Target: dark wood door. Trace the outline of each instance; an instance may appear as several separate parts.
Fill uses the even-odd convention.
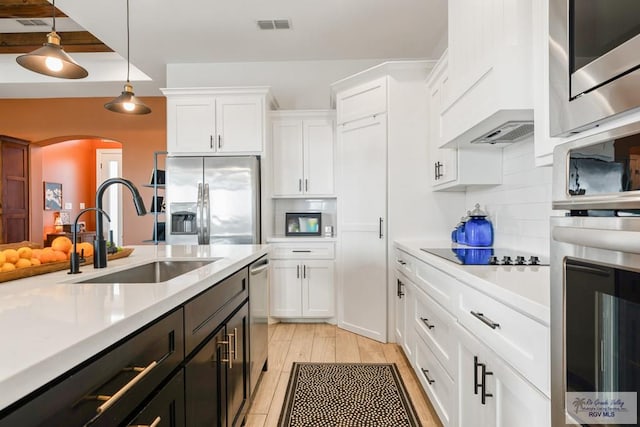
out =
[[[0,169],[1,181],[0,214],[1,218],[0,225],[1,229],[0,236],[2,243],[10,243],[30,240],[29,227],[29,214],[30,210],[29,197],[29,145],[27,141],[0,135]]]
[[[249,346],[247,341],[249,336],[248,325],[248,320],[249,312],[247,302],[228,320],[226,327],[227,337],[231,344],[233,363],[229,366],[227,376],[228,415],[229,425],[237,426],[241,425],[244,417],[245,407],[248,397],[248,363],[249,359],[248,354]]]
[[[182,368],[165,386],[161,388],[148,404],[130,421],[125,424],[128,426],[149,426],[154,425],[158,427],[184,427],[185,423],[184,376]]]
[[[227,427],[226,411],[226,368],[228,361],[228,343],[224,327],[221,327],[192,358],[185,366],[186,426]]]

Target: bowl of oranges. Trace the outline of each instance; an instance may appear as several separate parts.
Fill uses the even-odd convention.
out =
[[[70,255],[73,249],[72,240],[65,236],[59,236],[53,240],[50,247],[40,248],[39,245],[32,242],[23,242],[11,244],[0,245],[0,282],[56,271],[63,270],[69,266]],[[92,258],[94,249],[92,244],[88,242],[76,243],[76,251],[86,258]]]

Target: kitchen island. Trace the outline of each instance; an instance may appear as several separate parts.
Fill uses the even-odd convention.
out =
[[[170,312],[268,253],[269,245],[242,245],[196,246],[167,245],[163,246],[136,246],[131,256],[109,262],[106,269],[94,269],[90,266],[81,267],[82,274],[70,275],[63,271],[0,284],[0,329],[6,344],[0,358],[0,408],[5,408],[81,364],[150,323]],[[211,263],[167,281],[159,283],[79,283],[110,273],[124,270],[156,260],[216,260]]]

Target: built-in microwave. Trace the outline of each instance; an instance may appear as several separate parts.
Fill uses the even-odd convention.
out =
[[[550,130],[551,136],[567,136],[597,126],[607,120],[640,107],[640,57],[637,53],[640,49],[640,2],[636,0],[549,0],[549,26]]]

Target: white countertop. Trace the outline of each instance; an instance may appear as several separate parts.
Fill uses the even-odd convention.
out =
[[[550,271],[548,266],[503,266],[461,265],[421,250],[420,248],[444,248],[452,246],[450,242],[417,240],[401,240],[395,242],[396,247],[433,266],[462,282],[537,320],[546,325],[550,324]]]
[[[81,267],[82,274],[68,275],[66,270],[8,282],[0,283],[0,334],[4,343],[0,358],[0,409],[5,407],[179,305],[268,252],[269,245],[234,245],[200,246],[165,245],[159,246],[134,246],[135,250],[129,257],[110,261],[105,269],[94,269],[91,265]],[[145,263],[158,259],[206,259],[221,258],[215,262],[163,283],[149,284],[89,284],[73,283]]]

